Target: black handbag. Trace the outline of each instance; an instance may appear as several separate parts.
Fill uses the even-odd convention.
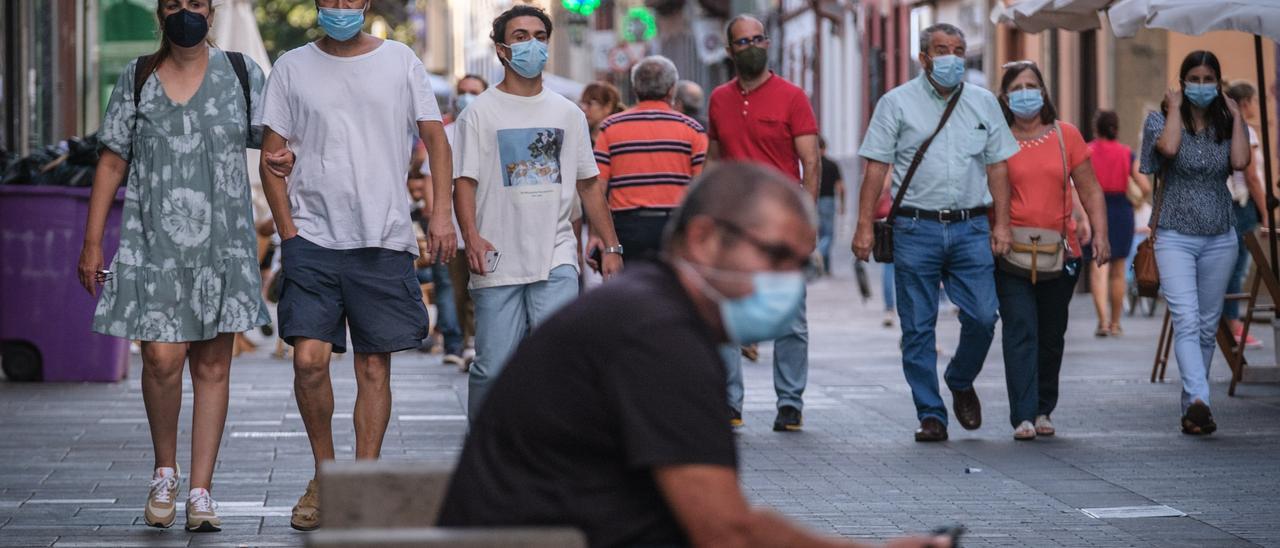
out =
[[[904,198],[909,185],[931,143],[941,131],[957,105],[963,90],[963,84],[950,99],[935,131],[920,146],[916,153],[895,197],[887,217],[873,222],[873,257],[876,262],[883,263],[893,263],[893,221]]]

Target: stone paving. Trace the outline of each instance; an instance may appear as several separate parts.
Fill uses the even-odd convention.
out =
[[[1227,371],[1220,358],[1215,365],[1213,395],[1220,432],[1205,440],[1179,434],[1177,366],[1170,367],[1170,383],[1147,383],[1159,317],[1129,319],[1122,339],[1094,339],[1092,308],[1085,295],[1073,303],[1056,438],[1014,443],[1009,426],[998,337],[977,387],[984,406],[984,428],[968,433],[953,423],[950,442],[930,445],[913,443],[914,412],[899,363],[896,330],[881,328],[878,301],[860,303],[846,261],[835,276],[811,287],[812,365],[802,434],[772,433],[773,398],[767,346],[758,365],[747,365],[746,425],[739,434],[744,485],[751,498],[828,533],[873,540],[959,522],[969,528],[965,546],[1280,546],[1280,385],[1242,385],[1234,399],[1226,396]],[[306,536],[288,528],[288,512],[312,474],[308,445],[292,399],[290,366],[263,353],[239,359],[233,369],[231,410],[214,489],[225,522],[224,533],[199,535],[144,527],[140,514],[153,464],[135,362],[128,381],[111,385],[53,385],[0,383],[0,546],[302,546]],[[386,459],[448,462],[455,458],[464,432],[465,376],[439,364],[439,357],[410,352],[395,356],[393,419],[384,450]],[[351,459],[354,384],[349,357],[333,363],[339,414],[335,421],[339,458]],[[1079,509],[1165,504],[1187,514],[1183,518],[1094,519]],[[950,350],[957,340],[958,322],[945,312],[941,315],[940,346]],[[1256,362],[1270,361],[1272,338],[1265,326],[1268,349],[1249,354]],[[186,387],[183,421],[189,424],[191,393]],[[189,460],[187,448],[180,445],[180,463]],[[185,426],[179,444],[190,442]]]

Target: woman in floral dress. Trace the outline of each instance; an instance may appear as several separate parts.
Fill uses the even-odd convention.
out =
[[[267,324],[270,317],[261,296],[245,149],[260,146],[261,128],[249,128],[245,92],[227,53],[211,47],[205,37],[214,12],[208,0],[158,0],[156,13],[164,31],[161,48],[149,61],[131,61],[115,86],[99,133],[103,146],[93,187],[85,240],[79,263],[80,281],[91,294],[102,286],[92,329],[99,333],[142,341],[142,391],[154,448],[156,468],[144,514],[147,525],[169,528],[176,519],[176,500],[180,482],[175,460],[184,362],[190,360],[194,400],[190,494],[186,503],[187,530],[216,531],[221,528],[209,490],[227,412],[230,364],[234,334]],[[108,270],[103,270],[102,238],[111,202],[128,175],[120,248]],[[245,57],[251,107],[260,110],[265,76],[256,63]],[[135,101],[134,78],[137,70],[152,70]]]

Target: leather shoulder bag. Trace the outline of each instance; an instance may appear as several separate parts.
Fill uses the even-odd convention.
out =
[[[1153,210],[1149,226],[1151,230],[1149,236],[1138,245],[1133,261],[1133,269],[1139,297],[1154,298],[1158,297],[1160,285],[1160,278],[1155,251],[1156,236],[1165,187],[1164,175],[1165,171],[1162,167],[1154,177],[1153,187]]]
[[[920,146],[914,156],[912,161],[889,210],[887,217],[876,220],[873,226],[873,257],[876,262],[883,263],[893,263],[893,222],[904,198],[910,183],[930,145],[941,131],[957,105],[963,90],[963,83],[948,102],[936,129]]]
[[[1056,279],[1064,274],[1067,249],[1067,222],[1064,217],[1062,231],[1057,231],[1034,227],[1013,227],[1011,249],[1001,258],[997,262],[1002,271],[1029,279],[1034,286],[1038,281]],[[1062,165],[1064,203],[1070,204],[1070,181],[1068,161],[1065,150],[1065,144],[1060,125],[1055,120],[1054,131],[1057,135]]]

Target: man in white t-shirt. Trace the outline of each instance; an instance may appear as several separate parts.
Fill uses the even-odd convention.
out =
[[[331,423],[334,407],[329,365],[331,352],[345,352],[350,329],[358,392],[354,413],[357,458],[377,459],[391,414],[390,353],[416,347],[428,332],[428,319],[413,265],[418,249],[412,225],[406,182],[414,131],[425,141],[433,172],[451,172],[451,154],[443,132],[440,113],[422,63],[406,45],[360,32],[368,2],[354,10],[352,0],[318,0],[318,23],[327,36],[281,55],[267,84],[260,122],[264,127],[263,158],[288,147],[297,158],[288,182],[262,167],[264,186],[281,240],[284,283],[278,309],[280,337],[294,346],[295,394],[316,464],[334,459]],[[451,182],[442,178],[434,183],[429,249],[434,257],[451,257],[456,243],[451,216]],[[298,530],[313,530],[321,525],[317,484],[313,479],[293,510],[291,525]]]
[[[468,290],[470,274],[462,232],[453,216],[454,229],[458,235],[456,253],[452,257],[440,259],[443,263],[432,266],[438,300],[438,318],[437,327],[444,335],[444,364],[458,367],[460,372],[468,372],[475,355],[472,341],[475,333],[474,316],[474,307]],[[454,120],[476,97],[488,89],[489,85],[485,79],[475,74],[466,74],[455,83],[452,116],[444,127],[445,136],[452,147],[454,138]],[[430,166],[424,163],[421,170],[424,175],[431,176]],[[456,326],[456,332],[451,334],[447,329]],[[451,172],[444,176],[452,182]],[[451,303],[454,309],[449,309]]]
[[[622,269],[622,250],[616,237],[595,162],[585,115],[576,104],[542,87],[542,76],[552,24],[545,12],[535,7],[519,4],[495,18],[491,37],[505,71],[504,80],[480,95],[456,118],[453,142],[456,210],[472,275],[470,286],[476,314],[476,358],[470,369],[468,415],[473,421],[486,393],[523,337],[537,324],[577,296],[579,275],[575,236],[570,222],[574,195],[580,196],[593,232],[603,240],[602,272],[607,279]]]

